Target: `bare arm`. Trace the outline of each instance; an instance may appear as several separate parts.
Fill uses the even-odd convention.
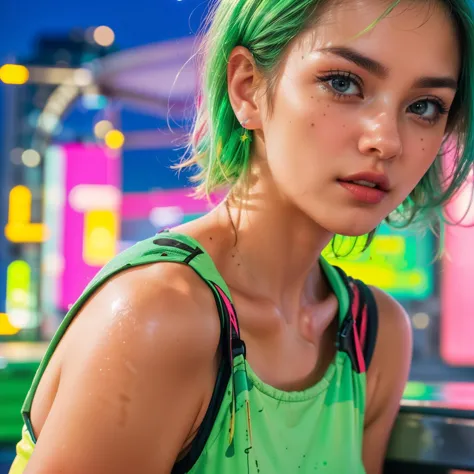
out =
[[[367,474],[381,474],[390,434],[395,420],[399,410],[400,402],[408,377],[412,351],[412,338],[410,322],[405,311],[396,301],[380,290],[372,288],[377,304],[379,316],[379,328],[374,356],[368,372],[368,404],[365,423],[363,457]]]
[[[220,327],[212,294],[190,268],[172,264],[161,264],[132,270],[107,283],[92,299],[73,323],[65,338],[66,347],[57,394],[25,474],[128,474],[132,472],[143,474],[168,474],[192,432],[200,415],[207,407],[205,402],[214,385]]]

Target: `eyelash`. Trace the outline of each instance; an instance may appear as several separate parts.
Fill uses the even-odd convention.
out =
[[[333,70],[324,75],[314,77],[321,85],[337,99],[340,100],[349,99],[355,96],[358,97],[363,98],[362,91],[359,95],[349,94],[344,94],[336,91],[333,87],[328,84],[331,80],[340,79],[348,80],[354,84],[361,90],[363,86],[363,81],[357,76],[347,71],[337,70]],[[418,115],[418,120],[431,124],[435,124],[442,115],[448,114],[449,109],[441,99],[431,96],[427,96],[417,100],[408,107],[410,107],[417,103],[425,101],[435,105],[437,109],[437,112],[435,118],[424,118]]]

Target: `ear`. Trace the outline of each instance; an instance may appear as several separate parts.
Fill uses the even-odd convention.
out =
[[[245,128],[253,130],[261,128],[262,126],[260,102],[257,100],[259,87],[262,78],[257,68],[252,54],[245,47],[237,46],[231,53],[229,58],[227,71],[228,85],[228,92],[231,104],[239,123],[244,123]]]

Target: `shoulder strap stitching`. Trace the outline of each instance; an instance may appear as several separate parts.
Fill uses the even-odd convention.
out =
[[[196,251],[196,248],[194,248],[188,245],[187,244],[176,239],[166,238],[159,238],[161,237],[157,238],[153,241],[154,245],[172,247],[180,249],[187,252],[192,253]],[[200,253],[203,253],[201,249]]]

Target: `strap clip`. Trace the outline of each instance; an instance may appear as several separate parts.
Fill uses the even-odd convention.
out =
[[[243,340],[239,338],[232,338],[231,345],[232,343],[232,354],[233,358],[235,358],[240,355],[243,355],[244,359],[246,356],[246,346]]]

